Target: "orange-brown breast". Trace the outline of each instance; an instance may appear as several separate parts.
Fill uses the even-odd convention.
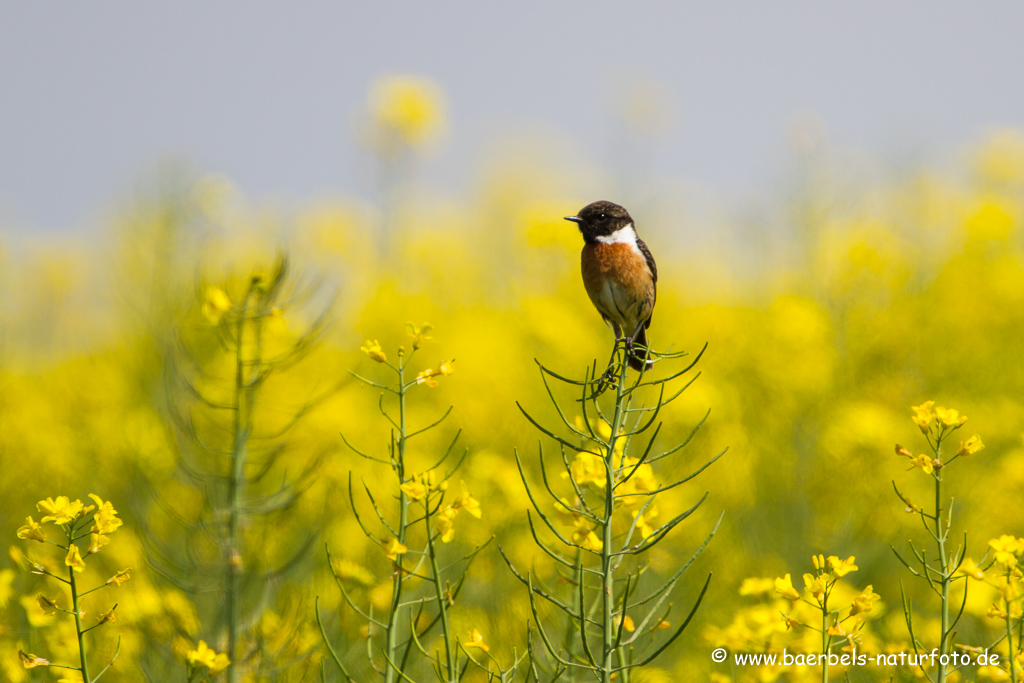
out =
[[[653,310],[655,293],[652,274],[644,258],[633,245],[626,243],[589,243],[584,246],[581,256],[582,274],[586,290],[592,302],[604,317],[619,325],[626,334],[632,333],[636,325],[650,317]]]

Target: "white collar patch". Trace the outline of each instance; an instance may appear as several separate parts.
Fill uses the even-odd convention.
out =
[[[606,236],[596,236],[596,240],[601,243],[608,244],[615,244],[619,243],[631,245],[638,253],[637,242],[637,236],[632,223]]]

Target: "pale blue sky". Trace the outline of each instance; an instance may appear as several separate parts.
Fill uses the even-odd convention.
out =
[[[130,194],[140,178],[169,156],[188,159],[196,169],[225,173],[250,197],[298,199],[363,193],[351,120],[375,77],[388,72],[423,74],[436,79],[447,94],[451,133],[425,166],[428,175],[453,195],[471,188],[482,150],[493,144],[496,130],[543,130],[564,135],[579,167],[606,165],[615,74],[642,73],[664,84],[675,102],[673,125],[658,145],[655,165],[660,174],[682,177],[725,196],[769,185],[783,163],[786,124],[796,112],[814,112],[823,122],[830,141],[883,157],[911,149],[940,154],[976,139],[993,125],[1024,126],[1024,3],[1016,2],[672,2],[407,2],[221,2],[181,0],[172,3],[106,2],[4,1],[0,6],[0,229],[67,229],[83,224]]]

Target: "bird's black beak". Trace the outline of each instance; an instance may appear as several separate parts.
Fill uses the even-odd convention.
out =
[[[582,222],[582,218],[578,216],[571,216],[569,217],[565,217],[564,220],[574,222],[578,224]]]

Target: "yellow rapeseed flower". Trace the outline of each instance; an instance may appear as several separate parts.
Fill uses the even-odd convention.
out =
[[[485,643],[483,635],[479,631],[479,630],[475,628],[468,634],[469,638],[469,642],[463,644],[466,649],[475,648],[479,649],[485,652],[489,652],[490,647]]]
[[[596,552],[601,552],[603,549],[603,542],[593,530],[586,534],[586,538],[579,544],[584,548]]]
[[[408,548],[402,544],[395,538],[389,538],[383,545],[383,549],[387,558],[393,561],[397,560],[398,555],[404,554],[408,552]]]
[[[121,526],[121,520],[117,519],[118,511],[114,509],[114,504],[109,501],[105,501],[94,494],[89,494],[89,496],[96,505],[96,513],[92,520],[94,524],[100,527],[99,533],[110,533],[113,529],[109,528],[112,524],[115,528]]]
[[[428,491],[426,486],[419,481],[413,480],[401,485],[400,488],[406,495],[411,500],[415,502],[421,500],[426,496]]]
[[[774,579],[775,592],[781,596],[789,600],[794,601],[800,598],[799,592],[794,588],[792,583],[791,574],[787,573],[784,577]]]
[[[432,369],[427,369],[417,374],[415,380],[417,384],[426,384],[427,387],[432,388],[437,386],[439,383],[431,378],[438,372]]]
[[[1007,567],[1011,567],[1017,564],[1017,557],[1024,549],[1024,539],[1017,538],[1010,535],[1005,534],[996,539],[991,539],[988,544],[995,552],[995,560]]]
[[[59,496],[55,499],[50,497],[37,503],[37,509],[46,514],[41,520],[42,523],[50,521],[60,525],[67,524],[79,516],[83,511],[83,503],[79,500],[72,501],[66,496]]]
[[[645,513],[639,515],[635,518],[637,531],[643,539],[648,538],[654,531],[654,529],[649,522],[657,516],[657,510],[650,506]]]
[[[412,344],[414,350],[419,349],[425,341],[433,339],[429,334],[432,330],[432,326],[428,323],[424,323],[420,326],[415,325],[412,321],[406,322],[406,328],[410,337],[414,340]]]
[[[130,572],[130,568],[125,568],[116,574],[107,581],[106,584],[114,583],[118,587],[129,580],[131,579]]]
[[[854,556],[849,556],[846,560],[842,560],[836,556],[828,556],[828,562],[835,576],[842,578],[849,573],[858,570],[858,567],[854,564],[855,560]]]
[[[967,557],[961,562],[960,566],[957,570],[956,574],[963,575],[976,580],[981,580],[985,577],[983,572],[972,558]]]
[[[58,608],[56,601],[39,593],[36,601],[41,610],[48,616],[53,615]]]
[[[848,635],[839,623],[837,623],[827,629],[827,635],[844,638]]]
[[[814,598],[820,601],[826,592],[827,586],[827,580],[825,575],[813,575],[809,573],[804,573],[803,578],[805,588]]]
[[[90,543],[87,552],[89,554],[97,553],[105,546],[109,543],[109,538],[108,536],[96,533],[92,533],[90,536]]]
[[[482,518],[482,512],[480,503],[470,494],[464,480],[461,483],[462,494],[455,500],[452,507],[456,510],[464,510],[469,514],[478,519]]]
[[[630,616],[626,615],[622,621],[622,628],[628,632],[633,632],[635,629],[635,624]]]
[[[960,446],[957,454],[963,456],[972,455],[985,448],[979,434],[974,434],[965,441],[960,442]]]
[[[382,363],[386,361],[386,356],[381,346],[377,340],[366,340],[360,348],[360,350],[368,355],[372,360]]]
[[[72,543],[69,548],[68,553],[65,559],[65,565],[69,567],[76,572],[82,572],[85,568],[85,563],[81,556],[78,546]]]
[[[440,92],[436,85],[430,80],[411,77],[393,77],[380,80],[374,84],[371,94],[371,111],[374,121],[379,128],[396,137],[402,142],[411,146],[419,146],[429,141],[440,130],[443,120]]]
[[[109,535],[118,529],[124,523],[117,516],[117,512],[109,501],[104,502],[100,497],[95,494],[90,493],[89,496],[96,504],[96,512],[93,519],[93,526],[91,530],[95,533],[105,535]]]
[[[851,607],[850,617],[860,613],[866,613],[872,611],[874,606],[874,602],[880,599],[880,595],[872,593],[873,585],[868,585],[861,594],[855,597]]]
[[[958,427],[967,421],[967,417],[959,414],[958,410],[954,409],[948,409],[940,406],[935,408],[936,417],[944,427]]]
[[[990,618],[997,618],[997,620],[1005,620],[1007,617],[1007,610],[993,603],[994,604],[989,605],[988,610],[984,615]]]
[[[588,484],[592,484],[599,488],[604,488],[606,479],[606,471],[603,459],[591,453],[583,452],[578,452],[570,467],[573,478],[579,487],[584,487]]]
[[[443,543],[448,543],[454,538],[455,528],[454,523],[454,519],[458,511],[449,506],[437,516],[437,530]]]
[[[603,542],[590,527],[589,522],[581,516],[578,516],[575,521],[575,528],[572,537],[573,542],[577,544],[581,547],[596,552],[600,552],[603,547]]]
[[[209,666],[216,654],[214,650],[208,646],[204,640],[200,640],[196,648],[189,651],[186,656],[188,663],[192,665],[204,665]]]
[[[18,652],[19,658],[25,669],[30,669],[42,666],[49,666],[50,662],[34,654],[26,653],[20,649]]]
[[[934,463],[931,457],[922,453],[912,460],[912,467],[918,467],[926,473],[932,473],[934,469]]]
[[[437,369],[429,368],[418,373],[416,377],[417,384],[423,383],[432,388],[437,386],[437,382],[431,378],[438,376],[447,376],[454,373],[453,361],[442,361]]]
[[[209,667],[211,676],[216,676],[225,670],[231,663],[231,661],[226,653],[218,653],[214,658],[213,664]]]
[[[208,286],[205,291],[204,300],[202,306],[202,314],[208,321],[214,324],[218,324],[227,312],[231,309],[232,303],[230,299],[223,289],[215,286]]]
[[[918,425],[922,432],[926,433],[936,417],[934,406],[935,401],[926,401],[920,405],[911,407],[915,414],[912,419]]]
[[[206,666],[210,671],[210,676],[215,676],[227,668],[231,662],[225,653],[217,653],[202,640],[200,640],[198,646],[194,649],[188,652],[186,656],[190,665],[195,666]]]
[[[626,482],[619,487],[621,495],[644,493],[656,490],[658,486],[652,466],[646,462],[637,466],[639,459],[632,457],[626,457],[623,462],[625,475],[622,476],[632,475]],[[626,500],[626,504],[641,504],[645,498],[639,495],[630,495]],[[619,440],[623,444],[624,438]]]
[[[36,523],[31,516],[26,518],[26,524],[18,528],[17,533],[17,537],[24,540],[35,540],[39,542],[45,542],[45,535],[42,526]]]

